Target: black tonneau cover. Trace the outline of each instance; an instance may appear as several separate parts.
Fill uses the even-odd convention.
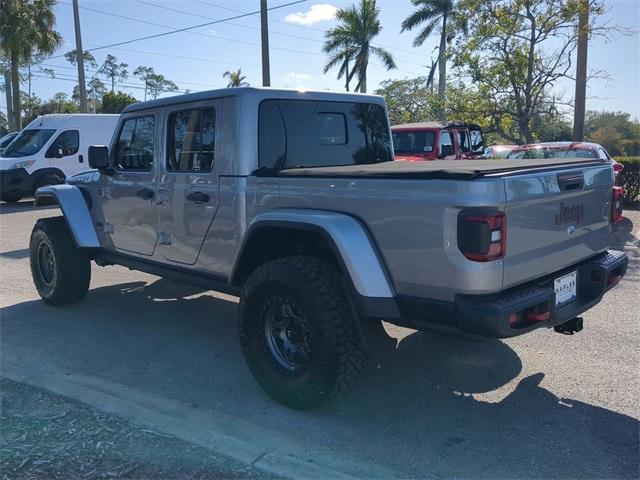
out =
[[[280,176],[340,177],[365,177],[388,178],[424,179],[465,179],[470,180],[491,175],[501,176],[520,173],[524,170],[544,170],[567,166],[584,167],[591,165],[601,165],[610,163],[606,160],[587,158],[555,158],[553,159],[484,159],[462,160],[408,161],[393,161],[375,164],[304,168],[296,168],[284,169],[279,172]]]

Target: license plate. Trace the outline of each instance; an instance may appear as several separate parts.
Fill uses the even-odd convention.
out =
[[[554,280],[554,287],[556,299],[556,307],[563,306],[575,300],[577,293],[577,272],[573,272]]]

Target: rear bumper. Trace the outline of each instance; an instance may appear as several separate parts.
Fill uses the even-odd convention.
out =
[[[626,254],[619,251],[608,251],[543,278],[505,291],[498,294],[478,296],[458,296],[454,303],[431,302],[427,305],[422,304],[418,311],[424,314],[416,316],[416,305],[420,305],[417,300],[401,302],[402,314],[409,319],[403,324],[419,329],[427,330],[437,328],[448,330],[452,329],[491,338],[503,338],[517,336],[542,327],[553,327],[569,321],[599,303],[605,293],[618,283],[626,272],[628,261]],[[556,308],[554,285],[554,279],[575,271],[577,272],[577,283],[576,298],[570,303]]]
[[[24,168],[17,168],[19,169],[0,170],[0,193],[3,195],[19,195],[24,196],[33,194],[33,179]]]

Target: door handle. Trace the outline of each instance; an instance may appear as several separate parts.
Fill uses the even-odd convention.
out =
[[[187,200],[192,201],[196,203],[204,203],[209,202],[210,198],[209,195],[202,192],[196,191],[192,192],[191,192],[186,196]]]
[[[137,190],[136,195],[144,200],[151,200],[154,196],[155,195],[153,190],[149,189],[142,189],[138,191]]]
[[[79,163],[83,163],[84,161],[83,156],[81,153],[78,157],[79,161]]]

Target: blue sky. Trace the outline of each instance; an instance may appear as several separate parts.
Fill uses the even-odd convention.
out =
[[[109,52],[128,64],[130,73],[139,65],[150,66],[177,84],[181,90],[197,91],[227,86],[222,73],[239,67],[252,85],[261,85],[259,15],[248,17],[199,29],[94,52],[99,64]],[[84,50],[143,36],[155,34],[259,9],[259,0],[79,0]],[[273,86],[341,90],[344,82],[336,80],[333,72],[322,74],[325,57],[321,50],[324,31],[332,26],[335,8],[352,5],[352,0],[313,0],[270,12],[271,80]],[[590,43],[589,70],[603,70],[609,74],[610,81],[591,81],[588,91],[587,109],[627,111],[636,118],[640,117],[640,36],[636,33],[629,36],[618,35],[609,41],[598,38]],[[374,59],[369,68],[369,91],[373,91],[383,79],[411,77],[426,74],[426,67],[435,51],[437,38],[430,39],[420,48],[412,48],[413,32],[400,34],[400,23],[409,13],[412,7],[409,0],[379,0],[383,30],[376,43],[388,48],[394,55],[399,69],[388,72]],[[31,91],[41,98],[47,98],[60,91],[70,93],[73,87],[75,70],[63,57],[47,59],[43,65],[56,71],[56,79],[33,77]],[[638,28],[640,24],[640,0],[605,0],[610,9],[603,20],[615,25]],[[59,0],[56,10],[58,31],[63,35],[65,43],[56,56],[75,48],[71,0]],[[119,88],[142,99],[141,81],[131,75]],[[567,101],[573,96],[573,83],[565,82],[556,87],[556,92]],[[289,0],[269,0],[270,7],[285,3]],[[0,105],[5,109],[3,95]]]

